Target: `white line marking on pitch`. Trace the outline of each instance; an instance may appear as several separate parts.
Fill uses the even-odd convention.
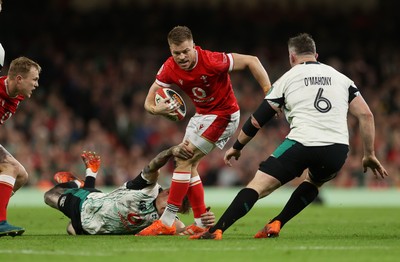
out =
[[[73,251],[75,252],[58,251],[38,250],[34,250],[25,249],[21,250],[0,250],[0,254],[17,254],[36,255],[59,255],[78,256],[109,256],[113,255],[109,253],[101,253],[95,252],[97,253],[89,252],[79,252]]]
[[[374,246],[330,246],[332,247],[324,246],[291,246],[289,247],[276,247],[276,249],[293,250],[359,250],[374,249],[378,249],[382,250],[383,249],[388,250],[393,249],[395,249],[390,247]]]

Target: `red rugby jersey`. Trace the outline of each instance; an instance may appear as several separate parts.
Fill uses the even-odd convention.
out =
[[[15,113],[20,101],[24,100],[24,96],[20,95],[19,95],[15,97],[10,97],[7,93],[5,82],[5,81],[7,77],[3,76],[4,77],[0,77],[0,124],[2,124],[8,119]]]
[[[209,114],[224,115],[231,114],[239,110],[237,100],[234,94],[229,74],[233,67],[233,59],[231,54],[227,54],[220,52],[214,52],[202,49],[196,45],[197,55],[197,62],[193,69],[186,71],[180,68],[174,61],[172,56],[167,59],[158,72],[156,78],[156,83],[164,87],[169,87],[174,84],[181,88],[190,98],[194,103],[197,113],[202,114]]]

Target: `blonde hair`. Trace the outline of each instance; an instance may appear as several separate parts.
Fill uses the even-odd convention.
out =
[[[41,72],[41,68],[39,64],[30,59],[26,57],[21,57],[14,59],[11,63],[8,72],[8,77],[13,78],[14,78],[18,75],[22,75],[25,78],[30,71],[32,67],[33,67],[38,70],[39,74]]]

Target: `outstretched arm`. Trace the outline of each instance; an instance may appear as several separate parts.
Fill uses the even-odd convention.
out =
[[[170,148],[163,151],[150,161],[149,165],[146,168],[146,172],[155,172],[157,171],[167,163],[169,159],[173,156],[184,159],[190,159],[193,155],[193,151],[188,147],[188,143],[186,140],[185,142],[180,144],[176,146],[170,147]]]
[[[275,107],[270,105],[268,101],[265,98],[258,108],[250,117],[244,124],[240,132],[236,141],[232,147],[226,151],[224,158],[225,164],[232,166],[230,160],[233,156],[237,161],[241,155],[241,151],[246,144],[253,138],[261,127],[267,122],[272,119],[279,109]]]
[[[267,94],[271,86],[271,83],[268,75],[265,69],[259,60],[258,57],[254,56],[234,53],[232,53],[233,58],[234,62],[233,70],[243,70],[248,67],[250,71],[261,87],[263,88],[264,94]]]
[[[185,159],[189,159],[193,156],[193,152],[188,146],[188,142],[186,141],[176,146],[171,147],[161,152],[154,158],[150,162],[143,170],[140,175],[136,176],[133,180],[131,180],[126,183],[126,187],[129,189],[133,189],[137,190],[142,189],[152,184],[156,183],[159,175],[159,169],[167,163],[169,159],[173,156]]]
[[[358,119],[359,123],[359,128],[363,144],[363,151],[364,153],[362,161],[365,173],[369,167],[373,172],[375,177],[378,178],[378,174],[381,178],[385,178],[388,174],[375,155],[374,145],[375,131],[374,117],[367,104],[361,95],[355,97],[350,104],[349,111]]]

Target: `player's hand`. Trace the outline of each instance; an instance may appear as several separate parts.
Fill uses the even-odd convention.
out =
[[[83,151],[83,154],[82,152],[81,157],[83,161],[85,164],[86,168],[90,168],[93,173],[97,173],[99,169],[101,162],[100,156],[98,155],[94,152],[88,151],[90,152]]]
[[[384,178],[389,175],[388,174],[384,167],[380,164],[379,160],[374,156],[367,157],[365,155],[362,160],[363,167],[364,169],[364,173],[366,173],[368,168],[370,168],[373,172],[375,177],[377,178],[382,177],[380,178]]]
[[[154,110],[154,114],[176,116],[177,114],[175,111],[180,107],[179,103],[175,100],[170,98],[171,97],[166,97],[168,98],[161,99],[159,103],[155,105]]]
[[[209,211],[210,209],[210,207],[208,207],[207,210],[207,212],[202,214],[201,217],[201,221],[203,225],[207,227],[211,227],[214,226],[215,222],[215,214],[213,212]]]
[[[230,161],[231,158],[234,157],[236,161],[237,160],[239,159],[241,155],[241,151],[239,150],[237,150],[231,147],[231,148],[227,150],[224,156],[224,160],[225,164],[231,167],[232,167],[232,163]]]
[[[184,142],[176,146],[172,149],[172,152],[173,156],[186,160],[192,158],[194,154],[193,150],[189,147],[189,143],[186,139]]]

